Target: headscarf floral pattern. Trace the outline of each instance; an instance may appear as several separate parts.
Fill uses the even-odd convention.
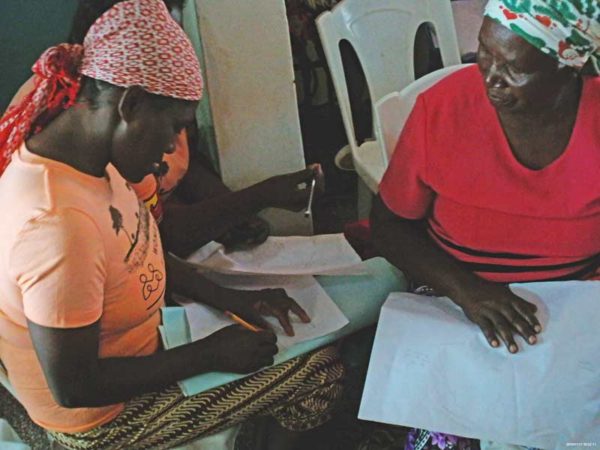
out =
[[[484,15],[498,22],[511,30],[542,51],[566,65],[580,69],[586,64],[590,64],[595,74],[600,74],[600,2],[596,0],[489,0],[485,10]]]

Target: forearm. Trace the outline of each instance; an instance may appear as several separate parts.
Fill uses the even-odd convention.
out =
[[[80,328],[52,328],[44,327],[28,321],[29,331],[50,390],[59,405],[70,408],[102,406],[127,401],[141,394],[161,389],[193,375],[219,370],[218,365],[221,353],[218,349],[219,343],[209,337],[171,350],[157,352],[149,356],[129,357],[98,358],[100,327],[99,322]]]
[[[259,183],[242,190],[225,194],[193,204],[179,204],[172,202],[166,202],[164,209],[164,215],[160,227],[164,248],[179,256],[186,256],[204,244],[217,238],[234,226],[244,222],[261,210],[269,206],[268,201]]]
[[[436,292],[448,296],[460,304],[466,290],[486,282],[476,275],[462,267],[457,260],[439,248],[428,235],[419,222],[393,217],[385,211],[380,199],[378,198],[372,212],[371,219],[372,233],[375,246],[381,254],[393,264],[415,279],[425,283],[434,288]]]
[[[536,306],[517,296],[505,285],[485,280],[462,267],[458,261],[440,249],[416,221],[402,219],[394,215],[378,197],[374,202],[371,216],[372,234],[377,248],[389,261],[413,277],[430,285],[438,293],[447,296],[462,308],[467,318],[479,326],[491,346],[498,347],[501,339],[512,354],[518,352],[518,346],[514,340],[514,334],[518,333],[531,345],[536,344],[536,335],[542,329],[536,315]]]
[[[169,287],[169,291],[195,301],[223,310],[227,309],[227,299],[234,290],[222,287],[211,281],[201,274],[195,268],[172,256],[167,254],[165,258],[167,269]]]
[[[175,193],[187,203],[194,203],[206,200],[206,199],[230,193],[231,191],[222,181],[217,174],[203,166],[208,162],[202,163],[198,160],[200,156],[194,156],[190,161],[190,165],[186,174],[177,187]]]
[[[57,403],[66,408],[96,407],[125,402],[145,393],[159,391],[185,378],[208,372],[223,372],[250,373],[272,362],[272,355],[277,351],[274,334],[265,332],[255,333],[238,326],[226,327],[200,340],[172,349],[157,352],[151,355],[102,358],[98,357],[100,341],[100,322],[79,328],[47,328],[28,321],[29,331],[48,385]],[[265,361],[264,356],[271,355],[271,360]],[[262,344],[269,344],[265,349]]]
[[[198,144],[199,134],[195,123],[187,128],[188,145],[190,150],[187,172],[179,184],[176,190],[177,195],[183,199],[188,203],[195,203],[213,197],[227,193],[231,191],[223,182],[215,170],[206,154],[196,150],[200,147]]]
[[[216,370],[214,359],[209,349],[195,343],[186,345],[165,351],[161,351],[149,356],[99,359],[96,368],[90,371],[90,376],[79,380],[82,385],[78,395],[69,402],[69,407],[98,407],[127,401],[137,396],[162,389],[186,378],[196,375]]]

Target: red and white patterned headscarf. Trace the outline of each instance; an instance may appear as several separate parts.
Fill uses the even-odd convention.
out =
[[[60,44],[45,51],[32,68],[34,75],[34,89],[16,105],[10,107],[0,121],[0,175],[9,163],[12,153],[31,135],[37,132],[54,117],[74,103],[79,90],[82,75],[107,82],[120,87],[139,86],[150,93],[186,100],[197,100],[201,98],[203,85],[199,63],[191,43],[181,28],[171,17],[162,0],[128,0],[116,4],[106,12],[93,24],[85,38],[83,45]]]

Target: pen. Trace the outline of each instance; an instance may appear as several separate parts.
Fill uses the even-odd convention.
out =
[[[312,180],[311,182],[309,198],[307,207],[304,213],[304,217],[309,217],[311,214],[312,205],[314,194],[316,183],[316,175]]]
[[[258,332],[263,331],[262,329],[251,324],[247,322],[243,319],[235,314],[229,311],[225,311],[225,315],[226,315],[235,322],[245,328],[249,330],[254,332]]]

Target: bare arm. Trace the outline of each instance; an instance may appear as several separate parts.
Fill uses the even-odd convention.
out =
[[[208,198],[215,197],[232,192],[223,182],[216,173],[204,166],[200,159],[204,158],[193,151],[190,155],[188,170],[176,189],[174,193],[186,203],[190,204],[202,201]]]
[[[253,333],[237,326],[225,328],[199,341],[174,349],[147,356],[130,357],[136,350],[128,347],[129,342],[122,342],[116,357],[100,358],[100,325],[105,303],[106,268],[108,264],[103,238],[94,222],[79,210],[65,209],[59,217],[41,217],[24,228],[10,251],[10,265],[17,289],[21,291],[24,308],[28,315],[28,327],[33,344],[49,387],[58,403],[70,407],[89,407],[112,404],[130,399],[139,394],[159,389],[192,375],[212,371],[247,373],[271,363],[276,350],[275,337],[272,333]],[[131,301],[143,300],[142,291],[122,290],[132,297]],[[63,323],[79,323],[78,327],[60,328],[55,316],[63,318]],[[158,330],[151,330],[149,338],[157,338]],[[138,276],[133,272],[131,282],[136,282]],[[62,289],[51,289],[58,285]]]
[[[208,242],[217,238],[234,226],[244,222],[261,210],[269,206],[268,199],[260,188],[255,185],[240,191],[226,193],[191,204],[169,201],[165,203],[163,219],[160,225],[160,229],[164,247],[175,254],[184,257]]]
[[[535,316],[536,307],[515,295],[505,286],[487,281],[464,269],[457,261],[434,244],[423,228],[420,222],[401,218],[390,211],[379,196],[375,199],[371,215],[372,232],[377,250],[393,264],[413,277],[430,285],[437,292],[450,298],[463,309],[468,318],[479,325],[492,347],[499,346],[498,337],[504,342],[512,353],[519,351],[513,336],[516,332],[533,345],[536,341],[536,333],[542,330]]]
[[[138,395],[160,389],[193,375],[211,371],[223,371],[248,373],[273,363],[273,356],[277,351],[275,336],[269,332],[254,333],[237,326],[224,328],[202,340],[166,351],[160,351],[152,355],[140,357],[98,358],[100,322],[82,328],[64,329],[44,327],[29,321],[28,326],[35,349],[51,391],[56,401],[64,407],[97,407],[126,401]]]
[[[308,189],[298,189],[298,185],[309,181],[316,173],[311,169],[306,169],[298,172],[272,177],[240,191],[226,193],[192,204],[184,204],[173,202],[167,202],[165,206],[164,218],[160,225],[164,248],[181,257],[185,257],[205,243],[218,237],[235,225],[242,223],[261,210],[270,207],[299,210],[305,206],[308,195]]]

